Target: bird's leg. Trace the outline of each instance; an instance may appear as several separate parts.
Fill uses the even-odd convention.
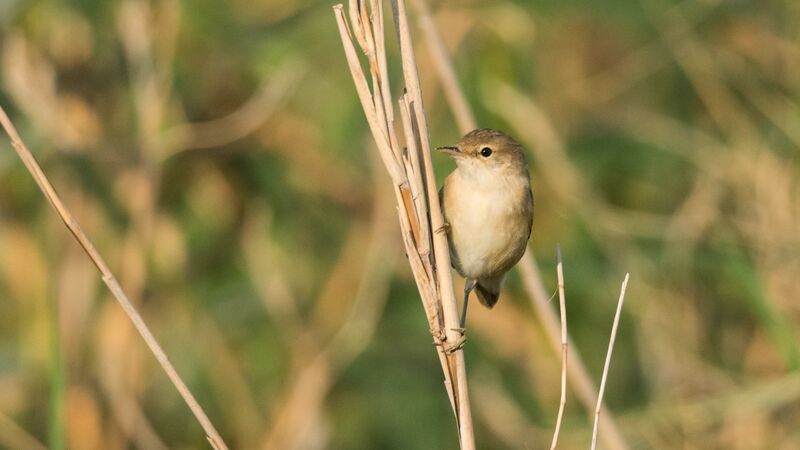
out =
[[[465,331],[465,326],[467,307],[469,295],[475,286],[476,280],[470,279],[465,279],[464,294],[464,299],[459,328],[453,329],[461,334],[461,337],[454,344],[444,347],[444,351],[449,354],[454,352],[462,348],[466,342]]]
[[[472,279],[466,279],[464,289],[464,296],[462,312],[460,320],[460,330],[463,335],[465,330],[465,326],[467,310],[469,296],[475,285],[476,280]]]
[[[456,329],[455,330],[461,333],[461,338],[454,344],[444,349],[446,353],[451,353],[463,347],[466,339],[464,336],[467,307],[469,295],[475,285],[476,280],[470,279],[465,279],[464,296],[464,300],[460,322],[460,328]]]

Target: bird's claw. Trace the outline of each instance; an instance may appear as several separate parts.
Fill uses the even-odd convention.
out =
[[[450,231],[451,227],[449,223],[448,222],[444,222],[442,226],[438,228],[434,231],[435,234],[439,234],[443,233],[448,234]]]
[[[444,346],[443,349],[446,354],[451,354],[463,348],[466,342],[466,338],[462,331],[461,335],[457,341],[453,344]]]

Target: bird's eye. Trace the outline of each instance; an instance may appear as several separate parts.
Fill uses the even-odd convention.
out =
[[[492,149],[488,147],[485,147],[481,149],[480,154],[485,158],[487,158],[493,154]]]

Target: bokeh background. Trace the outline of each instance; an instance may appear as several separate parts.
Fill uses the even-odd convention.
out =
[[[345,61],[329,2],[280,0],[79,0],[5,0],[0,3],[0,101],[56,187],[96,245],[231,448],[457,449],[454,421],[424,315],[402,251],[388,178],[378,161]],[[632,274],[605,399],[630,449],[800,449],[800,185],[800,3],[793,1],[446,1],[430,5],[478,123],[508,131],[529,147],[537,214],[531,244],[547,288],[555,291],[555,246],[563,246],[569,330],[591,376],[599,380],[621,280],[627,270]],[[204,434],[80,249],[51,210],[4,136],[0,141],[0,447],[39,449],[206,448]],[[466,352],[479,448],[547,448],[559,400],[559,361],[515,271],[496,310],[471,309]],[[451,144],[460,136],[420,33],[415,43],[434,146]],[[588,448],[592,421],[570,390],[560,448]],[[392,27],[387,24],[395,95],[400,73]],[[444,156],[434,156],[440,181],[453,166]]]

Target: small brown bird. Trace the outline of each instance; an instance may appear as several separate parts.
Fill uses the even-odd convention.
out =
[[[447,178],[439,193],[447,229],[452,265],[465,280],[464,297],[460,326],[464,329],[469,295],[474,288],[479,300],[485,307],[492,308],[497,302],[505,275],[520,259],[524,253],[531,233],[533,217],[533,200],[527,163],[522,146],[508,135],[494,129],[476,129],[467,134],[454,146],[438,147],[456,161],[457,167]]]

